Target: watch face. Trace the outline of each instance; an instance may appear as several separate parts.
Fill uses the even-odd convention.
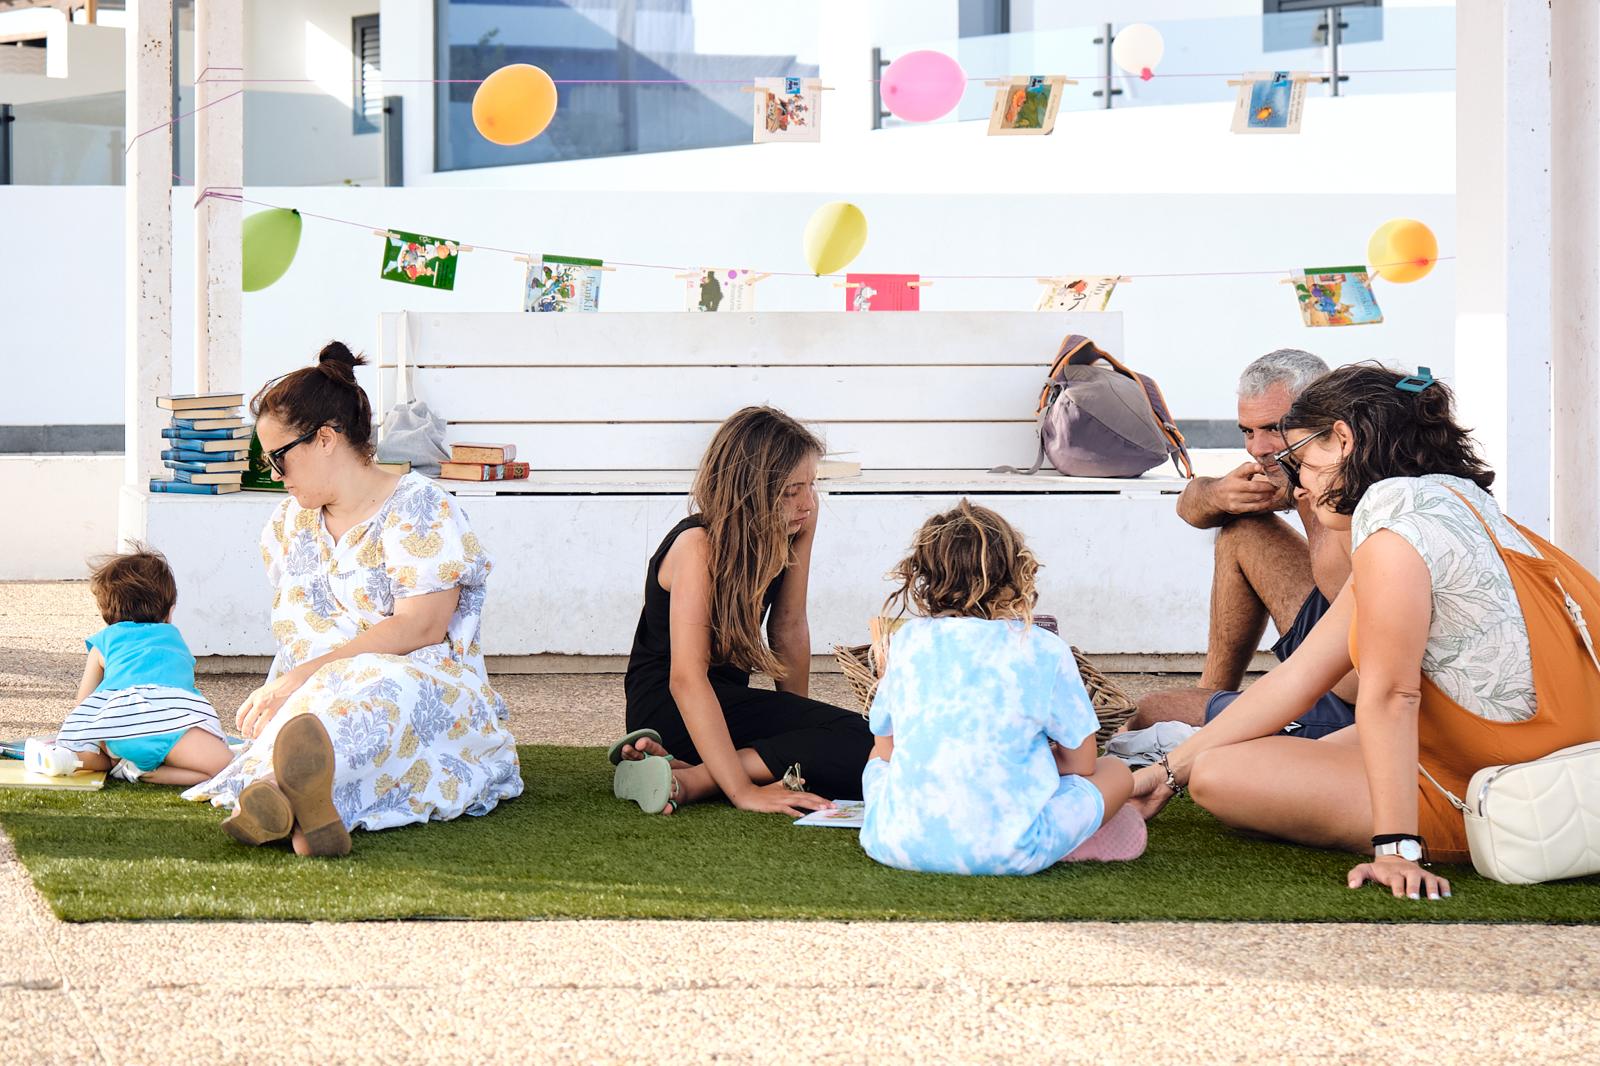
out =
[[[1403,858],[1413,862],[1421,860],[1422,855],[1422,849],[1419,841],[1407,839],[1398,842],[1398,854]]]

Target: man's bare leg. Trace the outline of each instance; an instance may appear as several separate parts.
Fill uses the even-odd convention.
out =
[[[1277,515],[1242,517],[1221,528],[1217,537],[1211,597],[1207,655],[1203,672],[1195,687],[1160,691],[1143,698],[1126,728],[1139,729],[1164,721],[1179,721],[1198,726],[1202,724],[1206,705],[1214,691],[1238,689],[1270,618],[1281,633],[1289,628],[1314,585],[1307,540]]]

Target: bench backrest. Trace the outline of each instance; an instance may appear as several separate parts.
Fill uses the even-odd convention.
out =
[[[820,431],[832,455],[857,461],[869,469],[985,469],[995,464],[1031,462],[1036,446],[1033,410],[1041,384],[1063,336],[1080,332],[1114,355],[1123,354],[1121,314],[1008,311],[873,313],[823,312],[697,313],[407,313],[380,315],[377,366],[361,372],[379,420],[400,391],[396,376],[402,331],[408,336],[409,389],[448,422],[448,441],[507,441],[538,470],[687,470],[695,467],[717,424],[742,405],[766,403],[779,407]]]

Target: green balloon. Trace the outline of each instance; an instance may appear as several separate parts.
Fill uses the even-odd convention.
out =
[[[242,286],[244,291],[253,292],[266,288],[281,278],[293,261],[301,235],[302,219],[297,210],[276,208],[258,212],[244,219],[242,226]]]

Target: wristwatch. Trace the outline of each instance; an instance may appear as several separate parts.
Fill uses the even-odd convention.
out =
[[[1375,859],[1391,855],[1413,862],[1420,862],[1423,856],[1423,839],[1417,836],[1402,834],[1391,834],[1372,838]]]

